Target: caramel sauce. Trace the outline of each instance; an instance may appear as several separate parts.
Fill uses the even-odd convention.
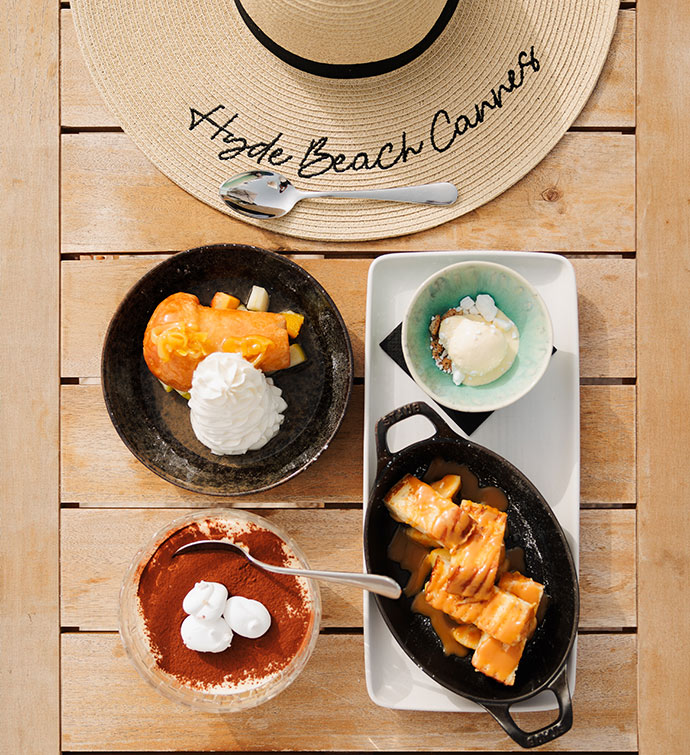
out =
[[[462,481],[460,475],[453,474],[449,474],[431,483],[431,487],[444,497],[452,499],[460,489]]]
[[[474,651],[473,665],[495,679],[510,684],[524,647],[525,639],[513,646],[506,645],[480,631],[473,625],[460,625],[444,612],[432,607],[426,600],[423,589],[433,564],[430,548],[425,541],[429,538],[407,527],[399,526],[388,548],[388,557],[410,573],[410,577],[404,589],[405,596],[414,596],[411,607],[414,612],[427,616],[440,640],[446,655],[467,656],[471,649],[461,644],[455,637],[464,637],[462,630],[468,630],[473,633],[466,636]],[[427,484],[432,485],[435,492],[458,502],[465,499],[486,505],[503,512],[507,510],[509,502],[505,492],[494,486],[480,487],[478,477],[464,464],[445,461],[439,457],[432,461],[423,479]],[[507,571],[515,571],[525,574],[526,570],[524,550],[518,546],[505,551],[499,575]],[[549,601],[545,592],[536,612],[536,621],[541,622]],[[459,475],[461,483],[459,490],[455,489],[451,475]],[[423,492],[415,503],[422,506],[426,503]]]
[[[542,596],[541,601],[536,611],[536,619],[537,625],[541,623],[542,619],[543,619],[549,604],[550,598],[545,591]]]
[[[444,613],[430,606],[425,599],[424,594],[420,592],[415,597],[411,605],[412,610],[430,618],[432,626],[439,637],[442,643],[444,654],[449,655],[456,655],[462,657],[466,656],[469,652],[467,648],[460,644],[453,636],[453,630],[458,625]]]
[[[407,536],[405,527],[398,527],[386,553],[390,559],[400,564],[402,568],[410,572],[410,577],[404,589],[404,595],[410,597],[421,591],[431,568],[430,549]]]
[[[506,550],[505,556],[506,562],[506,566],[505,571],[516,571],[526,575],[526,569],[524,549],[520,547],[515,547]]]
[[[480,487],[477,476],[465,465],[454,462],[448,462],[440,458],[435,458],[431,463],[424,477],[424,482],[431,483],[447,475],[459,475],[461,479],[460,491],[454,498],[467,499],[490,506],[501,511],[506,511],[508,504],[507,495],[501,490],[494,486]]]

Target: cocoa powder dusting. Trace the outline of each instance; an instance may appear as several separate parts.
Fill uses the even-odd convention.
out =
[[[172,555],[180,546],[195,540],[228,537],[226,530],[220,525],[208,523],[204,531],[195,522],[177,531],[160,546],[143,569],[139,583],[138,596],[150,642],[159,666],[185,683],[205,687],[259,680],[287,666],[306,640],[313,617],[310,603],[297,577],[269,573],[253,565],[241,555],[226,551],[188,553],[172,559]],[[230,596],[238,595],[260,601],[267,607],[272,619],[270,629],[258,639],[251,639],[235,634],[229,649],[219,653],[202,653],[188,649],[181,640],[180,627],[186,615],[182,607],[184,596],[201,580],[224,583]],[[248,547],[257,558],[274,565],[288,565],[289,557],[285,552],[283,539],[253,523],[242,524],[242,532],[230,538]]]

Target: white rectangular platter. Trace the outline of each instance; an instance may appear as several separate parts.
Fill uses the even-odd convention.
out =
[[[579,357],[577,296],[574,270],[567,258],[552,254],[495,251],[479,252],[458,251],[393,254],[377,258],[370,267],[367,290],[365,365],[364,500],[366,505],[376,474],[375,426],[378,419],[394,409],[412,401],[427,401],[459,435],[467,436],[378,345],[401,322],[414,292],[427,278],[448,265],[467,260],[487,260],[508,266],[524,276],[540,293],[551,315],[556,351],[541,381],[522,399],[492,414],[470,437],[509,460],[531,480],[551,506],[562,527],[578,565],[579,541],[580,424],[579,409]],[[364,593],[365,666],[368,694],[377,705],[396,709],[468,712],[482,710],[478,705],[442,687],[418,668],[398,645],[385,624],[371,595]],[[395,451],[431,435],[434,429],[426,418],[414,417],[394,425],[389,434],[389,447]],[[545,692],[512,707],[516,711],[549,710],[555,708],[553,693]],[[570,691],[575,689],[576,647],[568,662]]]

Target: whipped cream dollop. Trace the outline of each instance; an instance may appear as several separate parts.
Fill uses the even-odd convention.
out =
[[[183,609],[188,615],[182,623],[180,631],[183,642],[188,649],[200,652],[222,652],[230,647],[234,633],[250,639],[255,639],[263,635],[271,626],[271,616],[265,606],[259,601],[240,596],[228,596],[227,588],[221,583],[202,581],[196,583],[183,600]]]
[[[200,581],[188,592],[183,601],[183,609],[188,614],[204,620],[220,618],[223,614],[228,596],[227,588],[223,584],[212,582]]]
[[[259,370],[237,353],[214,352],[201,361],[193,375],[189,403],[191,424],[198,440],[217,455],[237,455],[263,447],[279,430],[287,404],[283,399],[281,390]]]
[[[470,297],[464,297],[456,308],[455,313],[442,319],[438,332],[438,340],[444,350],[440,360],[447,356],[450,360],[452,379],[456,385],[483,385],[495,380],[506,372],[511,367],[519,349],[519,335],[517,327],[502,311],[497,308],[491,295],[481,294],[474,300]]]
[[[244,637],[254,639],[259,637],[267,632],[271,624],[271,617],[269,612],[263,604],[259,601],[235,595],[228,598],[223,615],[233,632]]]
[[[222,617],[213,619],[201,619],[189,614],[183,621],[180,630],[182,639],[186,647],[193,651],[218,653],[227,649],[232,642],[233,634],[228,624]]]

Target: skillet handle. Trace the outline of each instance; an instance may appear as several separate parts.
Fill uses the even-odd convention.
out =
[[[396,409],[378,420],[376,427],[376,448],[379,469],[393,457],[387,442],[387,434],[391,427],[404,419],[417,415],[423,415],[431,421],[436,431],[432,437],[440,436],[458,439],[457,434],[450,428],[437,412],[424,402],[412,402]]]
[[[557,720],[553,723],[541,729],[531,732],[524,731],[516,724],[509,712],[510,704],[484,704],[485,708],[489,711],[510,737],[522,747],[529,748],[544,744],[566,733],[572,726],[573,721],[572,702],[567,680],[567,663],[556,679],[548,686],[556,695],[558,701],[559,713]]]

